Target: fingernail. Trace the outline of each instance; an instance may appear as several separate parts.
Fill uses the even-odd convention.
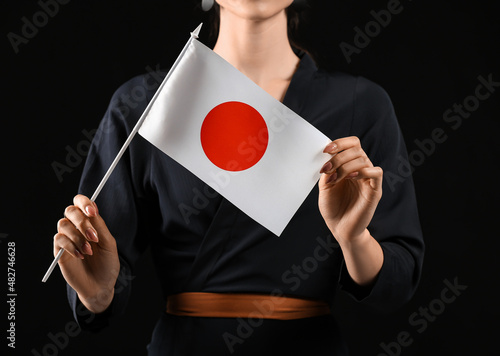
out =
[[[328,144],[325,148],[323,152],[326,153],[332,153],[336,151],[337,149],[337,144],[336,144],[332,142],[333,143]]]
[[[88,228],[86,231],[86,235],[89,240],[96,242],[98,242],[98,237],[96,231],[92,228]]]
[[[84,259],[84,257],[82,253],[77,249],[75,249],[75,255],[77,258]]]
[[[348,179],[352,179],[358,176],[359,174],[359,172],[354,172],[350,174],[345,178]]]
[[[86,242],[82,245],[82,249],[85,254],[92,255],[93,253],[92,249],[90,245],[90,244],[87,243],[89,242]]]
[[[99,210],[96,203],[94,202],[92,202],[95,209],[95,214],[96,216],[99,215]]]
[[[331,174],[329,178],[328,178],[326,182],[327,184],[332,183],[334,183],[336,181],[337,177],[337,172],[335,172]]]
[[[87,215],[91,217],[96,215],[96,209],[92,206],[88,205],[85,209],[85,210],[87,214]]]
[[[320,173],[324,173],[330,171],[332,168],[332,164],[329,160],[329,162],[325,163],[323,167],[321,168]]]

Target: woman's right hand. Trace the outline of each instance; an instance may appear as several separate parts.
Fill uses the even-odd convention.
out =
[[[120,268],[116,242],[99,213],[96,204],[87,197],[82,195],[76,195],[72,205],[67,207],[64,214],[65,218],[59,220],[57,227],[58,232],[54,237],[54,257],[61,248],[65,249],[58,263],[66,281],[78,294],[79,298],[86,308],[95,313],[103,312],[110,304],[114,295],[114,287],[118,277]]]

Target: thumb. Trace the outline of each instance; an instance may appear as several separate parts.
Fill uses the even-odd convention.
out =
[[[114,238],[108,228],[104,220],[98,211],[97,206],[94,201],[93,203],[96,209],[94,216],[89,218],[92,225],[96,230],[98,235],[98,241],[97,243],[99,247],[108,250],[116,248],[116,242]]]

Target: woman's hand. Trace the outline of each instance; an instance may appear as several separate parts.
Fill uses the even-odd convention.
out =
[[[382,267],[384,259],[383,250],[377,241],[372,237],[367,228],[371,220],[382,195],[382,181],[383,173],[381,167],[374,167],[364,151],[357,137],[349,137],[336,140],[327,145],[324,152],[329,153],[333,156],[321,169],[322,176],[319,183],[319,209],[327,225],[341,247],[348,272],[354,282],[360,285],[367,286],[373,284]]]
[[[108,230],[104,221],[98,213],[97,205],[85,196],[77,195],[74,199],[74,204],[66,208],[63,219],[59,220],[57,227],[58,232],[54,237],[54,256],[63,248],[67,251],[61,257],[58,263],[65,279],[68,283],[78,294],[81,301],[91,312],[98,313],[104,311],[110,304],[114,295],[114,286],[118,277],[120,266],[115,239]]]
[[[371,220],[382,195],[382,181],[383,173],[381,168],[374,166],[361,147],[360,140],[353,136],[336,140],[327,145],[324,152],[332,155],[331,159],[323,166],[320,172],[324,173],[319,182],[319,209],[326,223],[339,243],[349,243],[367,234],[366,229]]]

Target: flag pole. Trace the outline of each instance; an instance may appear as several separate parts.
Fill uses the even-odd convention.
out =
[[[167,74],[149,103],[118,153],[105,174],[92,196],[90,200],[95,201],[107,181],[134,137],[139,130],[142,124],[146,118],[152,106],[171,74],[175,69],[187,50],[192,41],[198,38],[202,26],[202,22],[191,34],[191,36]],[[42,282],[46,282],[50,276],[65,250],[61,248],[60,250],[49,267],[42,280]]]

